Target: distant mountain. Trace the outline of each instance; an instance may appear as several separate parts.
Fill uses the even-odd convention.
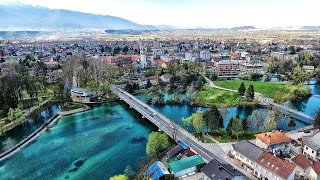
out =
[[[1,23],[0,30],[11,31],[45,31],[68,30],[90,30],[99,29],[103,30],[108,29],[117,30],[121,29],[144,30],[154,30],[158,28],[150,25],[144,25],[138,24],[128,20],[118,17],[111,16],[107,15],[99,15],[66,10],[51,9],[37,6],[25,5],[0,5],[0,15]]]
[[[233,30],[238,31],[241,30],[252,30],[257,29],[255,27],[251,26],[240,26],[238,27],[234,27],[230,29]]]

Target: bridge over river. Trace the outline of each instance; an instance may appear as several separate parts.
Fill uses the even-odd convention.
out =
[[[134,96],[115,85],[112,85],[110,89],[116,95],[130,106],[130,108],[133,108],[141,114],[143,118],[147,118],[149,120],[161,130],[169,136],[176,141],[181,140],[185,142],[191,149],[201,155],[205,161],[209,162],[210,160],[215,159],[224,164],[229,164],[241,172],[246,176],[246,179],[254,179],[256,178],[243,169],[235,165],[230,159],[227,154],[224,153],[218,144],[214,144],[214,149],[212,146],[208,150],[208,145],[204,143],[199,142],[194,136],[174,122],[149,106]]]

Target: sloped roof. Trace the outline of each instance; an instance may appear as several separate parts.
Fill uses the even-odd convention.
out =
[[[305,157],[304,155],[300,154],[298,155],[291,160],[298,166],[304,169],[305,171],[308,167],[312,166],[312,164],[313,162]]]
[[[304,144],[316,151],[319,151],[320,149],[320,133],[317,133],[317,134],[309,136],[302,137],[303,144]]]
[[[149,166],[147,170],[145,171],[144,176],[147,177],[152,178],[152,180],[158,179],[164,175],[170,174],[169,171],[168,171],[163,163],[159,161],[157,161],[155,162]]]
[[[254,135],[263,142],[267,144],[268,146],[282,143],[286,142],[290,142],[292,139],[290,137],[279,131],[274,131],[270,132],[263,133],[259,134]]]
[[[254,144],[248,141],[242,141],[232,145],[234,150],[239,153],[248,158],[254,161],[256,161],[261,155],[264,151],[260,148]]]
[[[263,153],[256,162],[262,166],[275,174],[285,179],[289,179],[288,178],[295,169],[296,166],[292,163],[286,161],[276,156],[269,152],[263,152]]]
[[[168,150],[167,155],[169,158],[173,156],[182,150],[182,147],[179,145],[176,146],[169,151]]]
[[[230,165],[222,164],[215,159],[213,159],[205,166],[201,169],[201,172],[207,176],[210,180],[224,179],[229,178],[227,179],[231,179],[237,176],[240,177],[244,176],[243,175],[242,173],[235,169]]]
[[[312,167],[315,172],[319,175],[320,175],[320,162],[317,162],[313,164]]]
[[[169,167],[173,173],[176,173],[189,168],[205,163],[203,159],[198,155],[194,156],[188,157],[187,158],[177,161],[170,163],[169,162]]]

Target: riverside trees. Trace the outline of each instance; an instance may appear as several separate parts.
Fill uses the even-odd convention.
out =
[[[153,132],[149,135],[148,140],[146,147],[146,151],[148,155],[152,158],[156,158],[159,152],[163,151],[164,150],[171,145],[170,144],[170,143],[167,135],[163,133],[159,132]]]

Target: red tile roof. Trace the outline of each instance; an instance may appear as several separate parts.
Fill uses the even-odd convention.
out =
[[[319,175],[320,175],[320,162],[317,162],[313,164],[312,167],[315,172]]]
[[[282,143],[286,142],[290,142],[292,139],[290,137],[279,131],[275,131],[271,132],[268,132],[254,135],[256,136],[256,138],[260,139],[260,140],[268,145],[268,146]]]
[[[285,179],[289,179],[288,178],[292,173],[295,169],[296,166],[292,163],[286,161],[280,158],[273,155],[272,153],[268,152],[263,152],[262,154],[257,161],[258,165],[259,164],[270,171]]]
[[[305,157],[304,155],[300,154],[298,155],[291,160],[298,166],[304,169],[305,171],[308,167],[312,166],[313,161],[310,160]]]

